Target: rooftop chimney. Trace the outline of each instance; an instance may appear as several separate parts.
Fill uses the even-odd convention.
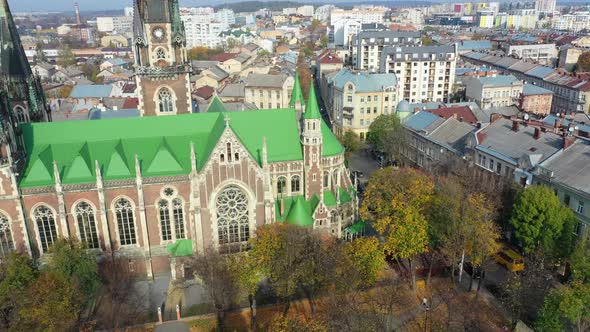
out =
[[[534,133],[533,138],[537,140],[538,139],[539,139],[541,135],[541,131],[540,128],[536,127],[534,129]]]
[[[497,113],[494,113],[490,115],[490,123],[494,123],[497,120],[503,117],[502,115]]]
[[[79,6],[77,2],[75,4],[75,9],[76,19],[77,25],[80,25],[81,23],[81,19],[80,15]]]
[[[519,131],[519,125],[518,121],[514,120],[512,122],[512,131],[517,132]]]
[[[566,149],[574,143],[576,139],[574,136],[563,136],[563,147],[564,151]]]

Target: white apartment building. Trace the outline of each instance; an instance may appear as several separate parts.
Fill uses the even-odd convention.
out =
[[[184,24],[186,33],[187,47],[189,48],[201,46],[212,48],[221,47],[221,40],[220,33],[225,30],[223,24],[209,19],[209,15],[182,15],[181,18]]]
[[[575,12],[574,14],[570,14],[558,16],[554,16],[552,23],[552,28],[558,30],[567,31],[578,32],[582,30],[590,28],[590,12]]]
[[[327,22],[330,18],[331,12],[337,8],[333,5],[324,5],[315,9],[314,18],[319,20],[322,22]]]
[[[553,59],[558,57],[558,51],[555,44],[533,44],[529,45],[508,45],[507,55],[512,55],[520,59],[533,61],[537,62],[541,64],[551,64]]]
[[[458,53],[455,45],[451,46],[446,45],[442,46],[415,46],[399,47],[397,46],[385,48],[382,53],[379,67],[381,73],[395,73],[398,81],[398,95],[400,100],[405,100],[411,103],[430,102],[430,101],[441,102],[447,102],[449,101],[455,79],[455,72]]]
[[[133,17],[134,13],[134,8],[130,6],[124,8],[124,16]]]
[[[97,23],[97,30],[100,32],[111,33],[115,32],[120,34],[125,33],[131,32],[133,28],[133,16],[115,16],[113,17],[97,17],[96,21]]]
[[[350,19],[343,19],[336,22],[333,27],[334,43],[337,46],[341,46],[348,47],[350,42],[350,38],[354,35],[358,34],[361,30],[362,24],[356,20]]]
[[[297,10],[297,14],[301,15],[305,17],[313,17],[314,13],[314,6],[310,5],[303,5],[305,6],[298,7]]]
[[[245,102],[254,104],[260,109],[273,109],[288,108],[294,83],[293,77],[283,74],[275,75],[250,73],[245,82]]]
[[[353,19],[358,21],[363,24],[370,23],[384,23],[384,16],[387,11],[385,8],[377,7],[376,8],[345,10],[333,10],[330,15],[330,25],[334,25],[334,23],[340,20],[345,19]]]
[[[421,32],[417,31],[363,31],[353,36],[349,46],[352,62],[357,70],[363,70],[378,71],[379,69],[381,56],[384,48],[396,46],[417,46],[421,45]]]
[[[498,75],[500,76],[480,77],[472,77],[467,81],[466,96],[469,100],[474,101],[483,109],[487,109],[493,107],[503,107],[517,104],[517,100],[523,91],[523,82],[519,80],[513,75]]]
[[[535,11],[539,13],[550,14],[551,14],[555,11],[556,7],[556,0],[536,0],[535,3]]]
[[[219,10],[213,14],[213,17],[214,21],[220,22],[224,26],[224,30],[229,28],[233,25],[236,24],[235,14],[233,10],[229,9],[221,9]]]
[[[293,15],[297,14],[297,8],[293,7],[288,7],[290,8],[283,8],[282,13],[282,14],[287,15]]]

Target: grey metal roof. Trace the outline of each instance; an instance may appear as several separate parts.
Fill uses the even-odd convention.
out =
[[[397,84],[397,79],[395,74],[391,73],[383,74],[363,72],[353,72],[348,69],[341,69],[333,78],[334,85],[343,91],[346,84],[350,83],[354,84],[356,92],[373,92],[382,91],[388,87],[395,87]]]
[[[553,171],[553,176],[552,181],[564,184],[575,189],[586,193],[590,193],[590,141],[579,139],[561,153],[552,158],[542,165],[545,168]]]
[[[246,79],[246,87],[278,88],[282,88],[284,83],[288,76],[284,74],[277,75],[267,74],[262,74],[250,73]]]
[[[225,86],[222,91],[221,91],[217,94],[221,97],[235,97],[239,98],[245,96],[245,84],[243,83],[230,83]]]
[[[465,140],[471,132],[476,128],[466,122],[462,122],[453,118],[449,118],[441,124],[434,130],[431,133],[428,137],[432,140],[440,144],[451,148],[463,154],[465,147]]]
[[[495,151],[505,156],[518,160],[528,156],[540,155],[539,162],[543,161],[561,149],[563,142],[561,137],[556,134],[547,132],[542,134],[538,140],[533,138],[535,127],[520,125],[517,132],[512,130],[512,121],[508,119],[502,118],[492,123],[477,134],[480,138],[479,147]]]

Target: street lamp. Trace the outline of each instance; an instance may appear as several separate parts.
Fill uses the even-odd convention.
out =
[[[424,308],[426,312],[424,326],[424,332],[427,332],[428,321],[428,317],[430,308],[430,305],[427,298],[423,298],[422,300],[422,304],[423,310]]]

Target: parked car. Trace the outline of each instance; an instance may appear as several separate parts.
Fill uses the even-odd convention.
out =
[[[501,250],[497,252],[494,256],[495,261],[501,265],[505,266],[509,271],[514,272],[518,272],[524,270],[524,261],[523,256],[514,250],[505,246]]]

